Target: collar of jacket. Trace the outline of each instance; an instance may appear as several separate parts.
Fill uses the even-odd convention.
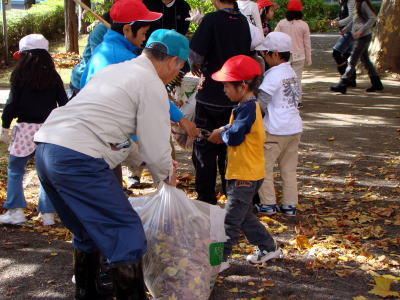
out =
[[[138,47],[135,46],[131,44],[131,43],[129,40],[119,33],[115,31],[110,29],[111,30],[108,30],[104,37],[104,41],[107,42],[115,44],[118,44],[130,51],[135,53],[138,48]]]

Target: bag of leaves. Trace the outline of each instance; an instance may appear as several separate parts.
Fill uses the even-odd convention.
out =
[[[140,197],[132,197],[128,200],[141,218],[146,233],[148,250],[143,259],[143,266],[145,282],[154,299],[208,299],[216,278],[218,274],[223,252],[223,244],[226,240],[226,236],[224,226],[225,210],[213,205],[198,201],[189,199],[184,192],[166,184],[162,183],[154,194]]]

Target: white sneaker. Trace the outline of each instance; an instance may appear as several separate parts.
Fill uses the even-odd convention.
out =
[[[45,226],[47,226],[54,225],[55,223],[54,219],[55,213],[39,213],[39,215],[42,219],[44,227]]]
[[[274,251],[268,252],[264,250],[262,251],[258,249],[256,251],[254,254],[248,255],[246,259],[249,263],[254,264],[261,264],[265,262],[274,258],[280,257],[282,254],[282,252],[280,248],[276,248],[276,250]]]
[[[2,215],[0,215],[0,223],[7,224],[17,224],[26,222],[26,220],[23,209],[21,208],[16,208],[12,209],[7,210],[7,212]]]
[[[221,263],[219,273],[220,273],[228,269],[229,267],[230,269],[230,264],[226,261],[225,261]]]

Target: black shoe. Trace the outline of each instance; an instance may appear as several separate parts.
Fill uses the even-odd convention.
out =
[[[346,94],[348,83],[344,80],[342,79],[336,86],[332,86],[331,85],[330,90],[334,92],[339,92],[343,94]]]
[[[373,76],[369,78],[371,79],[370,80],[372,85],[371,87],[366,89],[366,92],[374,92],[383,90],[384,88],[381,81],[379,76]]]
[[[116,300],[143,300],[147,299],[142,266],[142,259],[129,263],[121,263],[110,266],[110,274],[112,278],[114,287],[116,292]]]
[[[84,252],[74,248],[74,262],[75,284],[75,299],[80,300],[88,300],[97,299],[101,300],[112,299],[112,294],[107,295],[98,290],[97,284],[98,276],[100,268],[100,256],[99,252],[91,253]]]
[[[356,80],[356,74],[355,72],[352,78],[348,80],[348,87],[355,87],[353,88],[357,87]]]
[[[343,75],[345,72],[347,67],[347,63],[341,66],[338,66],[337,69],[340,75]]]

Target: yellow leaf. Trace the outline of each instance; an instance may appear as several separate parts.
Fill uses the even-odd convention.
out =
[[[271,287],[275,285],[274,283],[267,281],[263,281],[262,284],[263,287]]]
[[[326,139],[329,141],[334,141],[337,139],[334,137],[330,137]]]
[[[248,283],[249,286],[254,286],[255,284],[255,283],[251,281],[249,282]]]
[[[233,289],[229,289],[228,292],[234,293],[238,293],[239,292],[238,288],[231,288]]]
[[[376,295],[383,297],[393,296],[398,297],[400,296],[400,293],[393,291],[390,290],[391,285],[393,282],[393,280],[380,276],[376,276],[375,278],[374,276],[375,284],[375,285],[373,289],[368,292],[368,293]]]
[[[363,296],[356,296],[358,297],[353,297],[353,300],[366,300],[368,299]]]
[[[383,277],[389,279],[397,281],[400,280],[400,277],[395,276],[388,274],[387,275],[383,275]]]
[[[49,254],[52,256],[57,256],[59,254],[54,252]]]
[[[309,248],[311,246],[309,242],[309,240],[306,236],[302,235],[297,235],[296,238],[296,246],[299,250],[303,250]]]

